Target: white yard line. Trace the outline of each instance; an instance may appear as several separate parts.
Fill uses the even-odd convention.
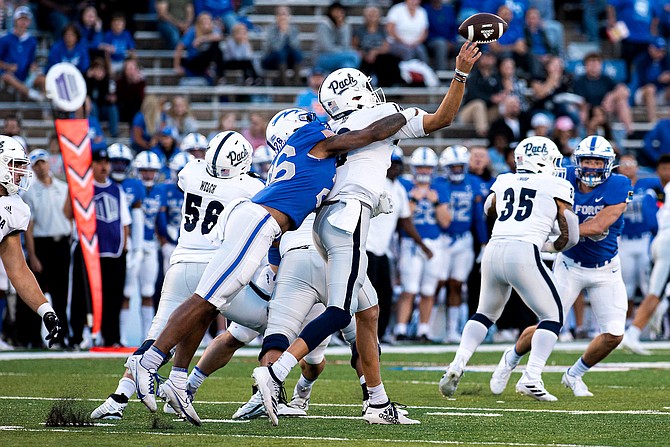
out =
[[[458,441],[440,440],[394,439],[376,439],[333,437],[301,436],[269,436],[245,434],[224,434],[202,433],[175,433],[154,431],[133,432],[132,435],[171,436],[186,436],[190,437],[195,436],[224,438],[261,439],[269,439],[295,441],[303,441],[301,440],[313,441],[356,442],[383,443],[410,444],[460,445],[501,446],[524,447],[610,447],[606,446],[555,443],[549,444],[509,442]],[[0,426],[0,431],[39,432],[91,433],[91,430],[62,428],[54,429],[32,429],[15,426]],[[103,434],[117,434],[128,435],[128,432],[116,431],[104,431]]]

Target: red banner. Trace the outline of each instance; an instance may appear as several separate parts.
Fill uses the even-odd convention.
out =
[[[90,139],[88,135],[89,126],[87,119],[55,119],[55,126],[58,137],[71,198],[73,211],[84,261],[86,268],[91,295],[93,319],[91,332],[96,335],[100,332],[102,317],[102,295],[100,261],[98,249],[98,241],[96,233],[96,220],[94,196],[93,176],[91,168],[92,157]]]

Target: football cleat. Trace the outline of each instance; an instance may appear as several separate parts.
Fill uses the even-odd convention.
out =
[[[179,388],[169,379],[159,386],[158,393],[160,397],[167,401],[170,405],[180,417],[197,426],[201,426],[201,421],[192,404],[193,399],[191,393],[185,388]]]
[[[444,397],[451,397],[453,396],[464,373],[464,363],[459,359],[454,359],[445,373],[442,377],[439,383],[439,390]]]
[[[171,405],[167,402],[166,402],[163,407],[163,413],[168,414],[177,414],[177,413]]]
[[[271,367],[258,367],[253,370],[252,376],[255,380],[266,412],[273,426],[278,426],[278,410],[279,398],[283,387],[283,383],[277,379],[272,370]]]
[[[125,395],[119,394],[111,394],[106,400],[91,413],[91,419],[97,419],[118,420],[122,419],[124,411],[128,403],[128,399]]]
[[[591,397],[594,395],[588,389],[587,385],[583,381],[581,377],[575,377],[567,373],[567,371],[562,375],[561,383],[566,387],[571,389],[576,397]]]
[[[133,355],[128,358],[126,365],[130,373],[133,377],[136,387],[137,396],[144,405],[152,412],[157,412],[157,406],[155,398],[154,379],[157,374],[156,369],[146,369],[141,363],[142,356],[138,355]]]
[[[621,347],[635,354],[642,355],[651,355],[651,352],[643,347],[642,346],[639,337],[632,336],[629,331],[626,331],[623,338],[621,342]]]
[[[311,388],[304,389],[299,387],[296,385],[291,401],[287,404],[280,403],[278,407],[278,412],[279,416],[306,416],[309,408],[309,404],[311,393]]]
[[[490,389],[493,394],[498,395],[502,393],[505,389],[511,376],[511,374],[514,368],[511,367],[507,364],[506,359],[507,353],[514,349],[514,347],[510,347],[504,351],[503,355],[501,359],[496,367],[490,380]]]
[[[363,416],[364,420],[371,424],[405,425],[411,425],[420,424],[420,421],[409,418],[397,408],[397,403],[389,401],[387,403],[379,405],[369,404]]]
[[[543,381],[539,379],[537,380],[532,380],[527,378],[526,374],[523,374],[521,378],[516,385],[516,389],[517,393],[534,398],[539,401],[557,401],[558,399],[547,391],[544,387]]]

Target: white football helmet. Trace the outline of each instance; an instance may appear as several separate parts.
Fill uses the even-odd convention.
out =
[[[271,148],[265,145],[261,145],[256,148],[253,154],[253,159],[252,168],[254,172],[261,176],[262,179],[267,179],[267,175],[271,164],[276,154]]]
[[[522,140],[516,147],[514,153],[517,172],[526,172],[564,177],[565,173],[565,168],[561,167],[562,155],[554,142],[545,137],[538,136],[534,136]]]
[[[136,171],[137,175],[141,180],[145,187],[153,187],[163,166],[160,158],[156,153],[146,150],[139,153],[134,159],[133,166]]]
[[[219,178],[232,178],[247,173],[251,167],[253,150],[251,145],[240,133],[233,131],[225,131],[218,133],[210,142],[205,157],[207,171],[211,176]]]
[[[399,162],[404,163],[404,152],[400,146],[394,145],[393,150],[391,156],[391,161],[394,162]]]
[[[30,187],[33,174],[32,170],[29,169],[30,161],[25,152],[20,142],[13,138],[8,136],[0,135],[0,183],[6,190],[8,195],[12,195],[17,194],[20,190],[27,191]]]
[[[297,108],[289,108],[281,111],[274,115],[270,121],[266,129],[266,141],[269,147],[277,152],[281,151],[289,138],[301,127],[309,123],[317,120],[316,114]]]
[[[600,136],[587,136],[578,144],[577,148],[573,154],[575,167],[575,173],[578,179],[590,187],[594,187],[604,182],[611,174],[616,156],[614,151],[608,140]],[[582,167],[582,160],[591,158],[600,159],[604,160],[604,167],[599,169]]]
[[[186,135],[182,140],[180,146],[180,150],[188,152],[196,158],[203,159],[208,146],[207,138],[203,135],[199,133],[194,132]]]
[[[116,143],[107,147],[107,152],[111,165],[111,171],[110,175],[113,180],[120,182],[124,180],[130,173],[130,167],[133,160],[133,152],[127,145]]]
[[[454,145],[444,149],[440,155],[439,164],[445,171],[448,179],[456,183],[462,182],[468,169],[470,154],[467,147],[460,145]]]
[[[370,82],[370,78],[360,71],[352,68],[343,68],[335,71],[327,76],[323,82],[319,90],[318,97],[319,101],[329,115],[336,120],[341,118],[353,111],[365,108],[369,108],[385,102],[385,96],[381,89],[374,90]]]
[[[185,167],[187,163],[196,158],[190,153],[181,151],[174,154],[171,158],[169,162],[168,166],[171,172],[172,179],[176,182],[178,177],[178,173]]]
[[[410,163],[412,167],[414,178],[417,183],[430,183],[434,169],[438,164],[438,156],[432,148],[423,146],[414,150],[410,158]],[[423,173],[417,174],[416,169],[420,167],[431,167],[430,173]]]

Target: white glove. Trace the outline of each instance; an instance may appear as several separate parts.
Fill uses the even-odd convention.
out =
[[[550,240],[546,240],[541,249],[541,252],[548,253],[558,253],[554,246],[554,241]]]
[[[143,250],[133,250],[128,254],[126,262],[127,266],[127,270],[132,277],[138,277],[141,267],[144,255]]]
[[[260,271],[257,278],[255,279],[254,284],[262,291],[269,296],[271,296],[273,292],[275,286],[276,280],[276,275],[268,263],[261,271]]]
[[[372,217],[376,217],[380,214],[391,214],[393,211],[393,202],[392,198],[387,191],[383,191],[379,199],[377,206],[373,209],[372,213]]]
[[[482,244],[480,250],[480,251],[475,261],[476,264],[481,264],[483,257],[486,245],[487,244]]]

